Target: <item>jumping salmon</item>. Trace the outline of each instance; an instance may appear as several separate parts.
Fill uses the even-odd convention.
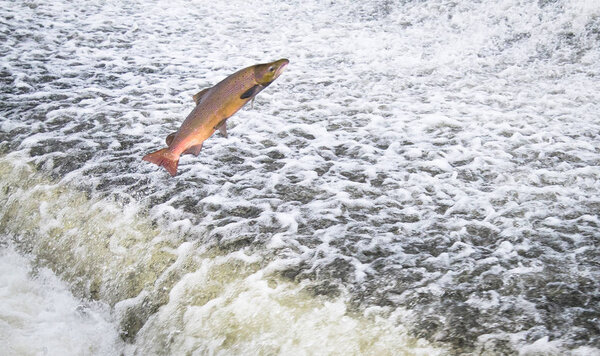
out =
[[[243,69],[229,76],[211,88],[207,88],[192,96],[197,105],[187,117],[177,132],[170,134],[166,140],[168,147],[146,155],[143,160],[162,166],[174,177],[177,172],[178,162],[181,154],[189,153],[199,155],[203,142],[207,139],[218,129],[226,137],[226,120],[244,106],[247,102],[251,100],[261,91],[273,82],[282,72],[289,61],[284,58],[273,62],[254,65]]]

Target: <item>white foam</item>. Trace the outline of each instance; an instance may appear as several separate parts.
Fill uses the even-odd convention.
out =
[[[539,339],[530,344],[522,346],[519,351],[519,356],[537,355],[541,354],[546,355],[559,355],[561,352],[561,344],[560,340],[556,340],[550,341],[547,336]]]
[[[54,273],[45,267],[33,270],[30,259],[20,255],[11,247],[3,247],[0,251],[0,337],[3,355],[118,355],[124,348],[118,332],[118,326],[114,324],[107,305],[100,302],[85,302],[73,296],[69,290],[69,286],[58,279]]]
[[[154,354],[183,354],[187,353],[224,355],[231,354],[251,354],[268,353],[302,355],[327,355],[340,353],[353,355],[374,354],[441,355],[444,351],[430,347],[425,341],[409,337],[403,327],[397,324],[398,313],[387,318],[380,318],[381,313],[373,309],[363,315],[351,313],[341,299],[330,301],[309,296],[299,287],[260,272],[256,273],[251,266],[227,257],[203,261],[198,270],[183,277],[170,293],[169,303],[151,318],[140,334],[137,343],[139,352]],[[163,325],[164,334],[157,338],[155,333],[157,325]],[[231,275],[233,268],[237,277],[224,280],[219,277]]]

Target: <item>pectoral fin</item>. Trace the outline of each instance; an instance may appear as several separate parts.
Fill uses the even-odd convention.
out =
[[[193,100],[194,100],[196,104],[200,104],[199,103],[202,98],[211,88],[206,88],[197,93],[198,94],[193,95]]]
[[[257,84],[258,85],[255,85],[243,93],[240,97],[240,99],[245,99],[253,97],[255,95],[262,90],[263,87],[262,86]]]
[[[197,145],[191,146],[182,153],[187,154],[192,154],[196,156],[198,156],[202,148],[203,144],[202,143]]]
[[[224,137],[228,137],[226,126],[226,119],[222,121],[217,125],[215,127],[215,131],[217,128]]]

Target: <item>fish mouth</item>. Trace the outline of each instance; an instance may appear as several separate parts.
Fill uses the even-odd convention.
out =
[[[284,58],[277,61],[278,68],[277,69],[274,77],[276,78],[282,73],[285,68],[289,63],[289,60]]]
[[[283,58],[276,61],[262,64],[256,67],[261,69],[254,74],[257,76],[257,83],[265,87],[270,84],[279,77],[289,63],[288,59]]]

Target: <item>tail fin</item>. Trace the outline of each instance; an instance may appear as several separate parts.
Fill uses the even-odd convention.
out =
[[[175,176],[177,172],[177,168],[178,164],[179,156],[176,155],[170,152],[168,148],[165,148],[149,154],[143,157],[143,160],[153,163],[159,166],[163,166],[171,175],[171,176]]]

